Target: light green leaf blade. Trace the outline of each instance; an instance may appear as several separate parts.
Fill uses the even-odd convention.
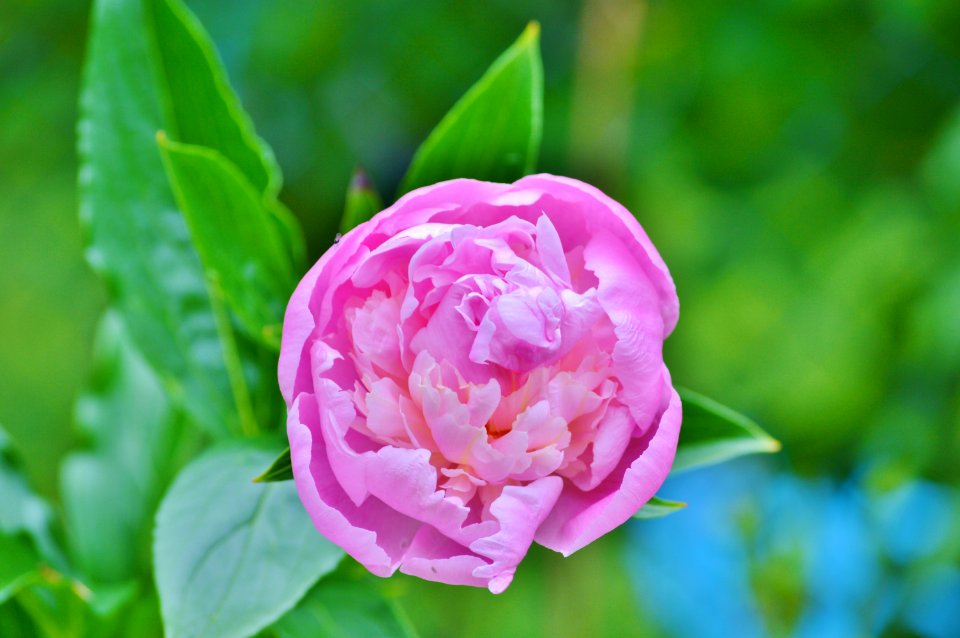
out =
[[[12,449],[8,435],[0,427],[0,535],[11,537],[25,536],[31,540],[33,550],[47,563],[60,567],[65,564],[64,557],[53,536],[52,529],[54,521],[53,512],[48,504],[33,492],[20,470]]]
[[[678,501],[669,500],[654,496],[634,515],[634,518],[641,519],[651,519],[660,518],[682,510],[687,507],[687,503]]]
[[[370,577],[358,578],[337,575],[320,581],[295,608],[282,617],[272,628],[279,638],[352,638],[360,635],[366,638],[413,638],[417,635],[407,619],[399,610],[397,602],[387,598],[370,583]]]
[[[118,314],[107,312],[97,333],[92,376],[76,407],[76,420],[81,431],[89,441],[88,449],[68,455],[61,467],[61,489],[69,549],[73,564],[87,577],[99,583],[112,583],[134,578],[150,565],[150,537],[154,512],[163,492],[187,456],[197,445],[196,436],[166,396],[160,381],[135,349]]]
[[[256,136],[253,125],[233,91],[212,42],[197,19],[180,0],[144,0],[149,19],[148,28],[156,54],[153,58],[158,85],[164,87],[167,99],[163,100],[165,129],[172,138],[180,142],[213,148],[221,153],[243,173],[257,192],[271,198],[279,191],[281,177],[272,152],[266,144]]]
[[[226,371],[222,349],[203,273],[184,221],[174,203],[155,142],[155,133],[165,126],[160,104],[170,99],[166,89],[155,82],[153,50],[148,40],[141,0],[98,0],[94,6],[81,100],[81,120],[78,128],[80,169],[80,215],[86,235],[88,261],[108,283],[114,304],[121,312],[140,351],[160,375],[167,392],[185,405],[198,424],[219,437],[239,428],[239,421]]]
[[[317,579],[335,568],[343,553],[317,533],[300,502],[292,482],[265,485],[252,483],[250,478],[277,455],[276,451],[246,444],[222,447],[209,451],[184,469],[162,502],[157,518],[153,558],[167,638],[214,636],[226,638],[253,635],[291,609]]]
[[[37,576],[40,559],[29,540],[23,536],[16,536],[0,532],[0,605],[16,594],[20,589],[30,584]]]
[[[347,192],[344,210],[340,225],[340,232],[344,234],[361,223],[365,222],[382,210],[383,206],[380,198],[365,172],[361,169],[357,169],[354,173]]]
[[[502,182],[511,182],[533,170],[538,156],[542,133],[543,73],[539,47],[539,26],[536,22],[530,24],[516,42],[497,59],[483,76],[451,109],[416,152],[400,189],[401,194],[422,186],[453,178],[463,177]]]
[[[678,447],[672,471],[678,472],[697,467],[724,462],[743,455],[759,453],[772,453],[781,450],[781,444],[765,432],[751,419],[698,393],[685,389],[678,389],[683,405],[683,421],[679,438]]]
[[[259,483],[280,482],[293,479],[292,462],[289,446],[272,462],[272,464],[252,481]]]
[[[221,154],[211,149],[173,142],[161,134],[158,139],[169,179],[202,261],[207,271],[214,274],[227,302],[249,334],[269,345],[279,348],[277,325],[282,323],[284,309],[295,283],[290,255],[279,225],[241,172]]]

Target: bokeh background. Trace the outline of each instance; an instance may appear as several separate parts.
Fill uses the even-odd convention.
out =
[[[424,636],[960,636],[960,86],[960,4],[953,0],[649,0],[528,1],[188,0],[215,40],[245,106],[278,157],[286,178],[282,197],[303,222],[314,258],[332,241],[352,168],[364,166],[389,200],[416,146],[458,97],[533,18],[541,21],[546,93],[542,170],[587,179],[623,202],[639,217],[672,269],[681,299],[681,321],[666,350],[674,379],[750,414],[785,443],[782,454],[677,476],[661,492],[691,505],[665,520],[633,523],[568,559],[535,550],[503,596],[397,578],[390,585]],[[33,485],[55,501],[58,462],[75,441],[72,404],[90,368],[93,331],[106,294],[83,260],[77,209],[74,125],[89,6],[82,0],[4,0],[0,5],[0,420],[24,455]]]

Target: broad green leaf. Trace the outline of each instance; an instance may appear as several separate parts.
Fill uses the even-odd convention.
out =
[[[751,419],[698,393],[684,389],[678,389],[683,405],[683,419],[673,471],[677,472],[701,466],[723,462],[746,454],[778,452],[781,447],[780,443],[765,432]]]
[[[224,638],[253,635],[291,609],[317,579],[335,568],[343,553],[316,532],[291,482],[265,485],[252,483],[250,478],[277,455],[277,449],[270,450],[248,444],[215,448],[185,467],[163,500],[157,516],[154,549],[154,565],[167,637],[216,636]]]
[[[347,192],[344,211],[340,225],[340,232],[344,234],[361,223],[365,222],[382,210],[383,206],[380,198],[365,172],[361,169],[357,169],[354,173]]]
[[[293,479],[292,464],[289,446],[272,462],[272,464],[253,480],[258,483],[281,482]]]
[[[88,449],[68,455],[61,468],[61,489],[70,553],[74,564],[84,575],[99,583],[123,581],[135,577],[150,564],[149,542],[155,509],[165,488],[196,443],[191,429],[186,427],[182,414],[169,401],[159,380],[135,349],[117,313],[108,312],[101,323],[97,336],[92,376],[76,407],[76,418],[79,428],[89,441]]]
[[[81,218],[88,240],[88,260],[109,284],[113,303],[121,312],[139,351],[159,375],[167,393],[185,408],[194,421],[216,437],[251,429],[253,405],[267,405],[276,394],[274,381],[265,375],[256,377],[256,356],[231,330],[231,319],[210,287],[168,183],[154,135],[166,129],[180,141],[206,144],[236,163],[255,187],[281,229],[290,254],[303,254],[300,230],[274,197],[280,178],[269,150],[254,134],[201,27],[178,0],[97,0],[94,6],[81,100],[79,137]]]
[[[634,518],[641,519],[651,519],[663,517],[683,509],[687,507],[687,503],[665,499],[654,496],[634,515]]]
[[[279,190],[281,178],[271,150],[255,133],[253,125],[230,86],[225,72],[212,42],[197,19],[180,0],[143,0],[148,8],[148,29],[155,52],[154,67],[158,85],[163,87],[168,98],[163,101],[165,129],[172,138],[179,142],[207,147],[218,150],[243,173],[258,193],[273,198]]]
[[[285,306],[295,284],[293,265],[279,225],[271,212],[265,208],[259,196],[241,172],[220,153],[204,147],[175,143],[161,134],[158,139],[169,178],[203,264],[208,271],[215,276],[227,302],[249,334],[279,349],[278,336]]]
[[[400,612],[396,601],[386,598],[370,582],[370,577],[359,579],[337,575],[320,581],[300,602],[296,607],[281,618],[272,628],[279,638],[351,638],[361,636],[365,638],[414,638],[417,634],[404,615]]]
[[[22,536],[11,535],[0,532],[0,606],[22,588],[37,578],[40,559],[29,539]]]
[[[94,5],[91,34],[84,74],[79,135],[81,217],[88,240],[87,259],[109,284],[114,303],[121,312],[139,349],[160,375],[168,393],[176,397],[209,432],[219,436],[238,429],[239,422],[226,371],[224,356],[201,267],[184,221],[175,206],[155,141],[155,133],[166,126],[159,105],[170,98],[166,89],[155,82],[153,54],[147,35],[141,0],[98,0]]]
[[[422,186],[453,178],[464,177],[509,183],[533,170],[539,153],[542,130],[543,75],[539,47],[539,24],[531,23],[516,42],[497,59],[485,74],[451,109],[416,152],[400,189],[401,194]]]

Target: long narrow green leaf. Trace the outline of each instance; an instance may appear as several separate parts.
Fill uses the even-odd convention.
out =
[[[255,133],[251,120],[244,111],[231,87],[212,42],[197,19],[180,0],[144,0],[148,9],[148,31],[152,36],[152,44],[155,52],[154,65],[158,85],[164,87],[165,129],[175,141],[214,148],[236,165],[259,193],[274,197],[279,190],[281,178],[271,150]]]
[[[687,507],[687,503],[678,501],[669,500],[654,496],[634,515],[634,518],[641,519],[651,519],[660,518],[679,511]]]
[[[537,160],[542,133],[543,74],[539,46],[539,26],[536,22],[530,24],[516,42],[498,58],[484,75],[450,110],[417,151],[400,188],[401,194],[418,187],[453,178],[464,177],[503,182],[512,181],[532,171]]]
[[[259,475],[252,480],[257,483],[264,483],[288,481],[293,479],[292,462],[289,445],[271,464],[270,466]]]
[[[155,134],[164,129],[180,141],[207,145],[231,160],[249,180],[284,240],[285,252],[301,263],[304,239],[294,219],[274,198],[281,179],[269,148],[258,139],[232,91],[208,37],[180,0],[95,0],[84,76],[79,135],[81,219],[87,236],[89,262],[109,284],[112,304],[120,311],[138,349],[157,372],[167,393],[186,408],[192,420],[217,437],[240,431],[241,420],[250,421],[248,405],[268,405],[276,390],[267,375],[251,375],[261,355],[228,330],[232,321],[212,295],[187,228],[175,204],[156,145]]]
[[[264,207],[258,195],[241,172],[220,153],[203,147],[176,143],[161,135],[158,139],[169,177],[201,258],[208,271],[214,273],[228,303],[250,335],[269,343],[267,338],[280,334],[277,327],[282,321],[285,304],[295,283],[292,261],[279,226]],[[269,344],[279,348],[279,343]]]
[[[238,430],[238,417],[233,402],[220,343],[201,267],[185,224],[174,203],[155,142],[155,133],[164,127],[160,103],[169,99],[165,88],[156,84],[141,0],[99,0],[95,3],[82,92],[79,137],[81,217],[87,237],[89,262],[109,284],[113,303],[120,310],[139,349],[160,375],[167,392],[181,400],[197,422],[215,436]]]
[[[718,463],[749,454],[778,452],[781,447],[780,443],[765,432],[751,419],[698,393],[684,389],[678,389],[683,405],[683,419],[673,471],[678,472],[696,467]]]

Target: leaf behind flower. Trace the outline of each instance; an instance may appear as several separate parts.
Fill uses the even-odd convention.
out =
[[[372,583],[370,575],[354,578],[338,574],[322,580],[304,597],[298,605],[271,627],[280,638],[351,638],[361,636],[365,638],[416,638],[417,634],[395,600],[386,596]]]
[[[679,511],[687,507],[687,503],[679,501],[675,501],[654,496],[639,510],[634,514],[634,518],[648,520],[663,517]]]
[[[344,234],[361,223],[367,221],[383,208],[380,198],[366,174],[363,170],[358,168],[354,172],[346,196],[344,211],[340,225],[340,232]]]
[[[264,483],[288,481],[293,479],[291,452],[289,446],[283,452],[278,455],[267,469],[253,479],[253,482],[260,483]]]
[[[675,460],[671,471],[678,472],[698,467],[719,463],[749,454],[778,452],[782,444],[767,433],[750,418],[696,392],[679,387],[678,391],[683,405],[683,420]]]
[[[449,111],[416,152],[400,188],[402,194],[419,187],[454,178],[463,177],[502,182],[511,182],[534,170],[542,136],[543,104],[543,72],[539,46],[539,23],[531,22],[516,42],[505,51]]]
[[[249,443],[220,446],[204,454],[183,470],[164,499],[156,518],[154,566],[167,638],[218,636],[225,638],[254,635],[293,607],[318,578],[334,569],[344,552],[318,534],[299,500],[293,483],[261,485],[250,482],[250,476],[276,456],[276,451]]]

